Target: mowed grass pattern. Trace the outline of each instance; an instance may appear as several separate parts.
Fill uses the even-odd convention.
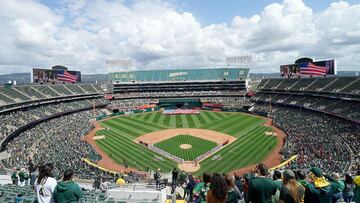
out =
[[[212,172],[226,173],[262,161],[268,153],[272,151],[276,145],[277,141],[275,137],[265,135],[265,131],[271,131],[270,127],[261,126],[266,121],[261,118],[246,114],[238,113],[201,111],[199,115],[162,115],[161,112],[152,112],[127,116],[122,116],[109,120],[101,122],[101,125],[110,130],[103,130],[96,133],[99,135],[106,135],[105,139],[95,141],[107,154],[111,154],[113,160],[120,164],[126,162],[128,166],[137,168],[143,170],[161,168],[162,171],[171,171],[178,164],[174,162],[135,143],[134,139],[146,133],[172,128],[197,128],[213,130],[231,135],[238,139],[222,149],[215,154],[221,157],[217,160],[213,160],[213,156],[211,156],[200,163],[201,169],[194,174],[200,174],[205,171]],[[157,158],[162,157],[161,161]],[[168,152],[172,149],[169,147]]]
[[[213,142],[189,135],[178,135],[176,136],[168,139],[155,144],[155,146],[163,150],[168,152],[173,155],[183,159],[192,161],[192,160],[208,151],[217,146],[217,144]],[[183,149],[179,147],[183,144],[188,144],[192,146],[192,148],[188,149]]]

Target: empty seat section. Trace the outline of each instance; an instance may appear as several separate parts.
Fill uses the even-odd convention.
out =
[[[299,79],[283,79],[283,80],[276,89],[277,90],[285,90],[295,84]]]
[[[102,92],[103,91],[100,85],[98,84],[93,84],[95,85],[90,85],[98,91],[96,92]]]
[[[31,86],[16,86],[15,88],[18,90],[31,97],[41,99],[39,98],[44,98],[44,96],[33,89],[32,88]]]
[[[34,86],[32,87],[44,94],[48,96],[49,97],[56,97],[61,96],[47,86]]]
[[[340,78],[336,78],[335,82],[334,82],[330,85],[321,91],[330,92],[335,92],[340,89],[349,84],[357,79],[357,77],[338,77]]]
[[[85,94],[85,93],[81,88],[80,89],[78,85],[64,85],[69,89],[71,89],[69,90],[76,94]]]
[[[3,94],[15,99],[19,101],[25,101],[30,100],[32,99],[22,94],[11,88],[7,88],[3,87],[2,86],[1,91]]]
[[[97,93],[96,89],[93,89],[95,88],[91,85],[79,85],[80,87],[89,93]],[[94,86],[96,86],[95,84]]]
[[[318,78],[312,85],[305,89],[305,91],[319,91],[319,89],[323,88],[327,85],[335,80],[335,78]]]
[[[271,89],[277,86],[283,79],[270,79],[270,81],[261,89]]]
[[[15,101],[4,95],[0,94],[0,100],[5,103],[8,104],[15,103]]]
[[[313,78],[302,78],[291,88],[289,89],[292,90],[301,90],[301,89],[306,87],[312,83],[315,79]]]
[[[73,95],[73,93],[72,93],[68,90],[62,85],[51,85],[50,87],[52,88],[59,93],[65,95]]]
[[[360,96],[360,79],[357,79],[357,81],[349,86],[345,88],[342,90],[340,91],[343,93],[355,94],[359,94]]]

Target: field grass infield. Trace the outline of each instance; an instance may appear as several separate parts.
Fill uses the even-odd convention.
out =
[[[186,160],[192,161],[192,160],[208,151],[217,146],[217,144],[213,142],[189,135],[177,135],[177,136],[170,138],[160,142],[156,143],[155,146],[163,150],[168,152],[173,155],[183,159]],[[187,149],[183,149],[180,147],[182,144],[186,144],[191,145],[191,148]]]
[[[142,146],[134,142],[134,139],[144,134],[160,130],[176,128],[195,128],[212,130],[230,135],[236,137],[236,140],[211,156],[200,162],[201,168],[194,174],[200,174],[205,171],[212,172],[225,173],[257,163],[263,160],[267,154],[271,152],[275,147],[277,143],[276,137],[265,135],[265,132],[271,131],[271,128],[262,125],[265,121],[264,119],[250,115],[241,113],[219,112],[202,111],[197,115],[162,115],[161,112],[152,112],[119,117],[104,121],[99,124],[107,129],[98,131],[96,135],[105,135],[105,139],[96,140],[97,145],[105,152],[110,155],[115,162],[122,164],[126,162],[129,167],[133,167],[142,170],[153,170],[159,168],[163,171],[170,171],[175,167],[177,167],[177,163],[149,150]],[[195,143],[196,138],[192,136],[192,139]],[[194,143],[186,143],[191,145]]]

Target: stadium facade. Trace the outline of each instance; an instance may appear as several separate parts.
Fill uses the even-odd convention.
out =
[[[110,72],[110,81],[113,83],[145,83],[178,82],[183,82],[187,81],[191,82],[198,81],[229,81],[244,80],[248,78],[249,73],[249,69],[241,68],[206,68],[202,69],[182,69],[160,70],[150,70],[132,71]]]
[[[144,100],[153,99],[152,103],[158,103],[160,99],[170,98],[177,99],[197,99],[199,103],[212,102],[217,102],[231,104],[233,109],[237,100],[240,101],[246,94],[249,82],[249,69],[243,68],[205,68],[203,69],[184,69],[162,70],[123,71],[119,72],[112,72],[108,74],[111,82],[109,89],[110,90],[111,98],[115,100],[112,110],[117,109],[121,111],[128,109],[121,103],[132,103],[130,100],[138,99],[139,106]],[[168,105],[173,106],[184,106],[179,102]],[[182,102],[184,104],[190,102]]]

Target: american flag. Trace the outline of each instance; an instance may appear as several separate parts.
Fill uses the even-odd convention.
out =
[[[75,83],[77,81],[77,77],[74,75],[72,75],[72,74],[65,70],[65,71],[58,72],[57,75],[57,80],[60,81],[68,83]]]
[[[318,66],[310,62],[311,63],[303,63],[299,65],[300,69],[300,74],[307,75],[326,75],[328,70],[328,67]]]

